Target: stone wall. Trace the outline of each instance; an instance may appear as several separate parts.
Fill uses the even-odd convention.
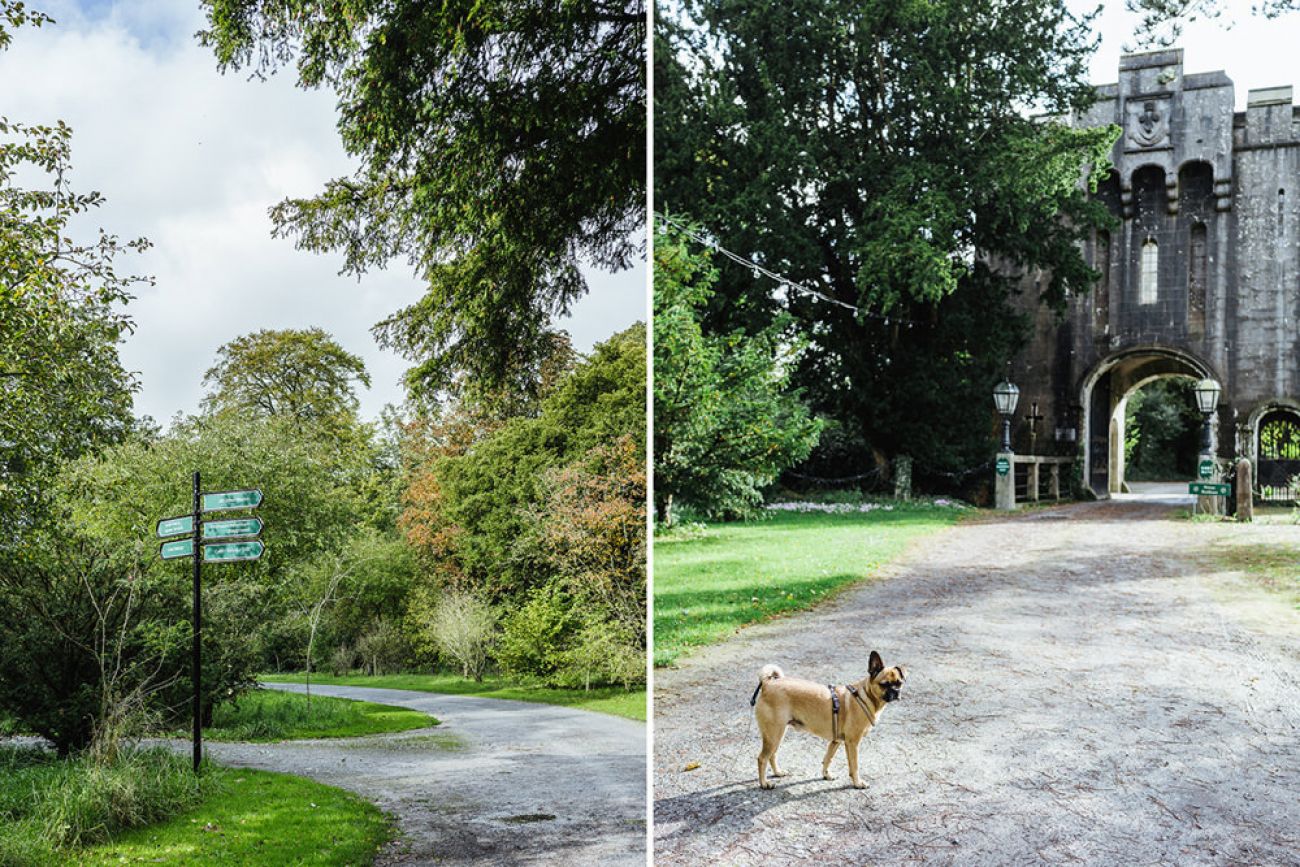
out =
[[[1216,427],[1219,456],[1253,455],[1254,423],[1270,407],[1300,405],[1300,216],[1300,134],[1290,86],[1251,91],[1246,112],[1234,113],[1234,85],[1224,72],[1184,75],[1181,50],[1166,50],[1123,57],[1117,84],[1099,86],[1099,101],[1075,123],[1090,126],[1117,124],[1123,129],[1111,155],[1115,168],[1096,193],[1120,223],[1112,232],[1098,232],[1085,243],[1085,256],[1103,274],[1091,293],[1071,298],[1062,320],[1036,302],[1044,274],[1023,274],[1021,303],[1036,308],[1032,341],[1013,366],[1013,378],[1023,389],[1018,415],[1029,415],[1034,402],[1043,418],[1032,446],[1036,453],[1072,455],[1083,447],[1093,465],[1110,461],[1098,459],[1128,392],[1157,375],[1212,376],[1224,386]],[[1022,417],[1016,426],[1016,451],[1029,452],[1030,424]]]

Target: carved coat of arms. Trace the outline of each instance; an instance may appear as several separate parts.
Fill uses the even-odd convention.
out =
[[[1131,104],[1129,111],[1128,138],[1137,148],[1152,148],[1165,143],[1169,138],[1168,106],[1160,100],[1140,100],[1135,104]]]

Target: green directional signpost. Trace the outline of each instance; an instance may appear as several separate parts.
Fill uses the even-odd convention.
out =
[[[254,537],[259,535],[264,526],[261,518],[243,518],[228,520],[203,522],[202,537],[205,541],[211,539],[227,539],[245,537]]]
[[[1189,493],[1193,495],[1202,496],[1228,496],[1231,491],[1231,487],[1229,483],[1193,482],[1189,484]]]
[[[191,557],[193,581],[192,620],[193,745],[193,765],[195,773],[199,771],[202,751],[201,664],[201,568],[203,563],[252,561],[259,559],[265,551],[265,545],[257,538],[264,527],[262,520],[256,516],[203,521],[203,513],[255,508],[262,504],[263,494],[257,489],[204,493],[201,489],[201,474],[196,470],[192,477],[192,514],[158,520],[155,533],[159,539],[175,536],[184,536],[160,543],[160,555],[164,560]],[[196,546],[202,551],[196,556]]]

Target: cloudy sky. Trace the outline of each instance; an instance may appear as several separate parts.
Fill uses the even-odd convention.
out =
[[[332,95],[296,89],[289,73],[259,83],[240,73],[218,74],[211,53],[198,47],[193,35],[204,23],[197,1],[33,0],[28,5],[54,15],[57,25],[18,31],[9,50],[0,54],[0,115],[29,124],[64,119],[74,129],[72,184],[78,191],[99,190],[108,198],[92,224],[127,237],[146,236],[156,245],[146,255],[122,257],[121,270],[155,276],[155,287],[140,286],[128,309],[138,327],[122,348],[123,364],[140,375],[135,411],[165,423],[177,412],[194,412],[202,395],[201,380],[220,345],[241,334],[264,328],[322,327],[366,361],[374,386],[361,396],[363,414],[374,417],[385,403],[403,399],[399,380],[408,362],[375,346],[368,329],[382,318],[420,297],[421,290],[404,261],[360,279],[338,276],[339,257],[297,251],[290,240],[271,238],[267,207],[286,196],[313,195],[328,178],[350,173],[353,167],[338,143]],[[644,266],[617,274],[590,273],[592,292],[560,326],[568,330],[581,351],[646,315]]]
[[[1245,110],[1247,90],[1280,85],[1294,85],[1300,96],[1300,56],[1296,47],[1300,42],[1300,12],[1270,20],[1247,15],[1251,4],[1237,0],[1225,0],[1224,5],[1235,11],[1212,21],[1198,21],[1187,24],[1177,45],[1183,48],[1185,72],[1192,73],[1224,70],[1234,83],[1238,110]],[[1103,5],[1103,14],[1095,25],[1102,36],[1102,43],[1092,61],[1092,80],[1097,83],[1112,83],[1118,80],[1119,58],[1123,50],[1135,48],[1132,34],[1141,17],[1125,11],[1123,0],[1108,0],[1103,4],[1091,0],[1068,0],[1067,6],[1076,12],[1089,11]]]

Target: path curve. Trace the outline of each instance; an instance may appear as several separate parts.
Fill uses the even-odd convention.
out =
[[[1205,549],[1211,544],[1300,541],[1300,527],[1175,522],[1167,505],[1100,502],[969,521],[921,540],[877,582],[845,592],[818,610],[745,629],[733,639],[687,658],[678,669],[655,672],[655,861],[656,865],[828,863],[1002,865],[1007,864],[1298,864],[1300,852],[1300,614],[1214,566]],[[781,764],[789,773],[773,791],[759,791],[755,778],[759,739],[748,702],[762,664],[778,663],[791,675],[837,684],[863,675],[871,648],[908,667],[907,686],[862,747],[863,792],[848,787],[842,750],[828,782],[819,775],[824,742],[792,731],[781,746]]]
[[[645,864],[645,725],[639,722],[583,710],[526,702],[388,689],[313,685],[312,693],[410,708],[435,715],[441,726],[388,735],[257,744],[207,742],[207,753],[220,764],[291,773],[355,792],[395,816],[401,837],[380,854],[378,865],[491,864]],[[303,692],[301,684],[263,684],[266,688]]]

